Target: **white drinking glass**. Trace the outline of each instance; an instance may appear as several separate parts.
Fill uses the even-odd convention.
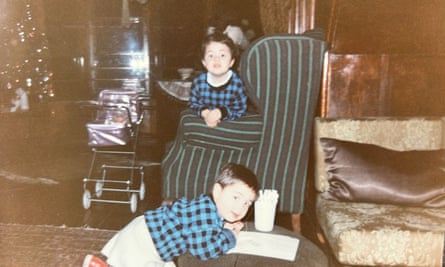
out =
[[[260,200],[255,201],[254,207],[255,211],[254,216],[254,223],[256,230],[264,232],[269,232],[273,230],[275,218],[277,202],[276,201],[272,201],[268,199],[262,199],[264,200],[258,199]]]

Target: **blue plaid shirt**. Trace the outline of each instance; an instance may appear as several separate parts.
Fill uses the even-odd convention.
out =
[[[228,83],[220,87],[212,87],[207,81],[207,73],[203,72],[193,80],[189,103],[189,107],[196,112],[199,117],[201,116],[201,111],[204,109],[208,109],[212,110],[218,107],[221,111],[223,120],[233,120],[244,115],[247,109],[247,98],[246,89],[242,80],[235,72],[232,72],[232,76]]]
[[[145,213],[145,219],[153,241],[161,258],[165,261],[171,261],[176,257],[188,252],[202,260],[206,260],[210,258],[215,258],[223,254],[235,246],[236,242],[235,236],[231,230],[223,228],[224,221],[218,212],[215,204],[211,197],[207,195],[203,195],[190,201],[184,198],[180,198],[170,205],[163,206]]]

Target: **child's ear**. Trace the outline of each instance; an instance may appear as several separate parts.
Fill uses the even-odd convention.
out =
[[[216,199],[219,197],[223,189],[222,185],[219,183],[215,183],[213,187],[212,194],[213,198]]]
[[[235,60],[233,57],[232,60],[230,64],[230,67],[234,67],[233,66],[235,62]]]

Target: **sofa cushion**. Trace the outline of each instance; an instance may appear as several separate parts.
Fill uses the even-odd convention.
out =
[[[445,207],[445,154],[445,150],[403,151],[396,151],[374,145],[343,141],[327,138],[321,138],[320,140],[324,153],[325,166],[330,189],[322,193],[323,198],[340,201],[365,202],[377,203],[396,204],[412,206],[435,207]]]
[[[316,209],[318,221],[335,256],[340,263],[345,265],[376,266],[442,266],[442,257],[444,245],[445,217],[445,209],[414,207],[405,207],[386,204],[365,203],[332,201],[324,199],[319,195],[317,199],[317,205]]]
[[[321,137],[344,140],[353,142],[373,144],[394,150],[402,151],[413,150],[432,150],[445,148],[444,118],[440,117],[363,117],[359,118],[316,118],[314,135],[315,141],[315,184],[316,188],[320,193],[328,190],[329,184],[325,170],[324,161],[324,154],[319,140]]]

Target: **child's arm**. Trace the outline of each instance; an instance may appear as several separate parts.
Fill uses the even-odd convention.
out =
[[[224,254],[229,250],[235,246],[236,242],[236,237],[232,229],[223,228],[217,227],[219,228],[213,228],[200,231],[196,233],[192,233],[187,239],[190,247],[189,252],[193,255],[197,257],[202,260],[206,260],[212,258],[216,258]]]
[[[246,113],[247,109],[247,98],[248,100],[246,89],[244,84],[242,80],[238,76],[234,75],[231,82],[226,90],[229,90],[231,95],[230,99],[226,103],[224,107],[225,111],[222,119],[234,120],[242,116]]]
[[[204,76],[201,74],[193,80],[192,85],[188,106],[191,109],[198,115],[196,116],[202,117],[202,112],[206,110],[208,110],[206,105],[205,107],[201,94],[202,89],[206,89],[202,87],[205,86],[205,74]]]
[[[245,90],[237,90],[235,94],[233,100],[226,107],[226,114],[227,112],[226,118],[230,120],[233,120],[241,117],[246,113],[247,107],[247,96],[244,91]]]
[[[204,103],[203,98],[201,95],[201,90],[203,90],[206,88],[200,88],[199,85],[203,86],[200,81],[199,77],[193,81],[192,89],[190,95],[189,104],[189,108],[193,110],[198,116],[203,118],[207,126],[213,128],[217,126],[221,119],[221,114],[218,115],[218,111],[220,114],[220,111],[215,109],[213,110],[208,109]]]

